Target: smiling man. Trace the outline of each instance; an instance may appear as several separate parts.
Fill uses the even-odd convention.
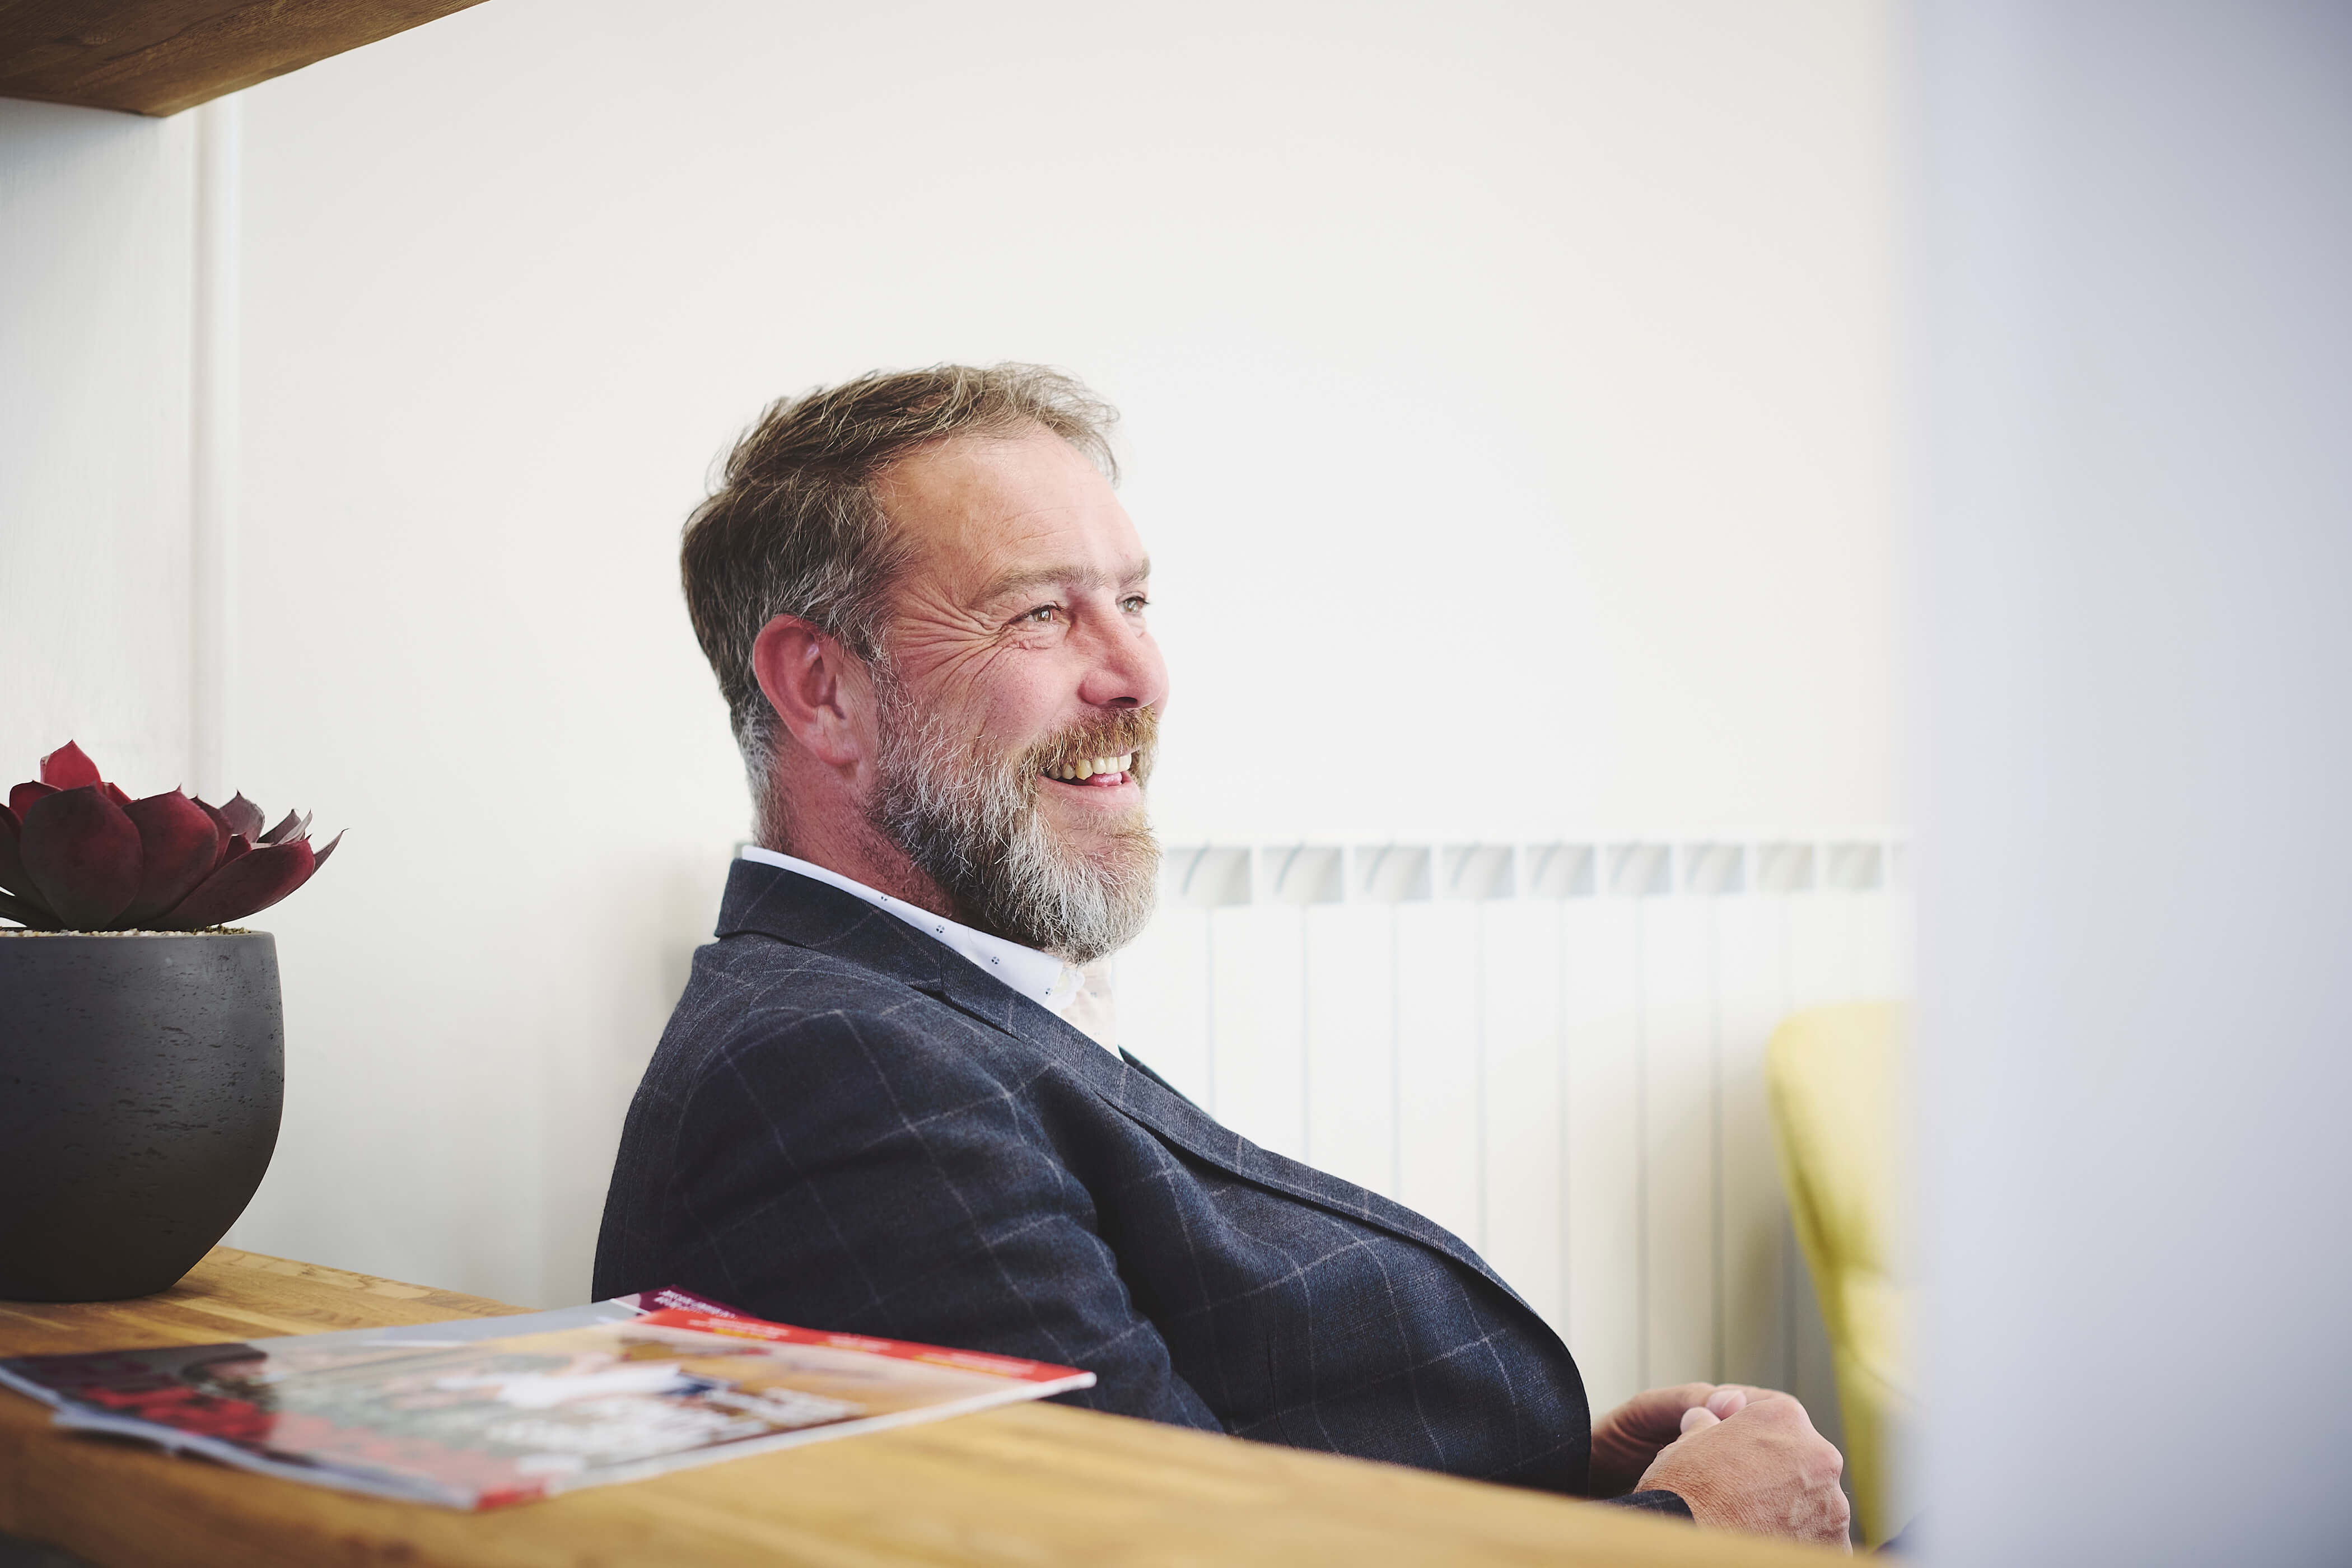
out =
[[[599,1296],[676,1284],[783,1321],[1032,1357],[1094,1371],[1099,1382],[1071,1403],[1214,1431],[1625,1502],[1715,1523],[1843,1542],[1839,1458],[1788,1395],[1702,1384],[1649,1392],[1593,1424],[1575,1363],[1557,1336],[1462,1241],[1400,1205],[1249,1144],[1121,1051],[1098,967],[1150,914],[1158,859],[1143,802],[1169,677],[1148,627],[1148,557],[1112,488],[1111,412],[1068,378],[1032,366],[877,374],[773,405],[732,452],[719,487],[687,524],[682,567],[692,622],[728,701],[754,800],[757,841],[731,868],[714,944],[706,946],[628,1113],[595,1268]]]

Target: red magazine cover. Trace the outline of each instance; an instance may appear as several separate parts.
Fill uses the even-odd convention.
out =
[[[765,1322],[679,1292],[657,1293],[535,1318],[468,1321],[461,1332],[504,1327],[495,1337],[431,1339],[432,1328],[0,1361],[0,1382],[52,1403],[62,1426],[144,1438],[252,1469],[335,1487],[467,1509],[488,1508],[734,1457],[946,1416],[1092,1385],[1092,1373],[1020,1359]],[[601,1308],[618,1321],[578,1321]]]

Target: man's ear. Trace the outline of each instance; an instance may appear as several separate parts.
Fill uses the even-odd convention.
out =
[[[851,766],[864,756],[865,745],[854,719],[867,689],[862,668],[835,638],[802,616],[778,616],[765,625],[755,640],[751,662],[760,688],[796,744],[824,763],[837,768]]]

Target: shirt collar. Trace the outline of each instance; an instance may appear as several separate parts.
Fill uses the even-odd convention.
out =
[[[824,867],[758,846],[742,846],[740,858],[777,868],[825,883],[865,900],[939,942],[1015,991],[1064,1017],[1080,993],[1085,977],[1081,971],[1052,954],[1028,948],[946,919],[879,891]]]

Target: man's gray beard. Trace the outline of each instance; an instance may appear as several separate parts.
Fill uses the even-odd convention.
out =
[[[1039,772],[1027,756],[982,755],[968,737],[961,743],[939,720],[919,711],[893,679],[877,679],[880,710],[879,785],[868,813],[869,824],[897,847],[946,894],[960,921],[1085,965],[1130,942],[1147,922],[1156,901],[1159,846],[1140,811],[1131,825],[1115,833],[1098,858],[1059,842],[1039,809]]]

